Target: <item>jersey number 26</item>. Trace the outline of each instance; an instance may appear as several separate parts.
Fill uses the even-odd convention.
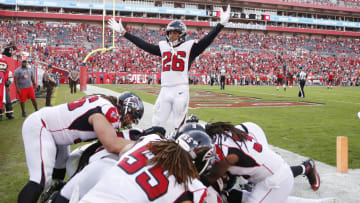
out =
[[[164,52],[163,54],[164,58],[163,63],[163,71],[170,71],[171,68],[174,71],[184,71],[185,62],[184,61],[185,56],[186,58],[186,53],[182,51],[178,51],[176,55],[175,53],[173,56],[172,52]]]

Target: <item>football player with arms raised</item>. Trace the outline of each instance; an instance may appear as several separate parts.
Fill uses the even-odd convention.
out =
[[[138,37],[135,36],[126,31],[122,24],[120,19],[118,24],[114,19],[110,19],[109,23],[109,27],[119,33],[140,48],[150,53],[162,57],[161,89],[155,104],[154,107],[154,112],[152,120],[152,125],[165,127],[171,112],[173,113],[173,125],[175,129],[179,128],[184,122],[188,110],[189,98],[189,73],[190,67],[195,58],[201,54],[212,42],[224,26],[228,23],[230,16],[230,5],[228,5],[226,12],[221,11],[220,20],[216,27],[200,40],[199,41],[191,40],[186,41],[185,39],[187,32],[186,25],[179,20],[172,21],[167,25],[166,32],[166,41],[160,41],[158,45],[151,44]]]

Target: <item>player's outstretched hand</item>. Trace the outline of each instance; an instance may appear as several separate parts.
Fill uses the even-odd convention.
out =
[[[114,18],[111,18],[108,22],[108,27],[117,32],[118,32],[123,35],[123,33],[124,35],[126,31],[122,24],[121,19],[120,19],[118,24]]]
[[[227,11],[226,9],[225,13],[221,7],[220,16],[220,24],[224,25],[224,26],[229,22],[231,9],[230,7],[230,3],[227,7]]]

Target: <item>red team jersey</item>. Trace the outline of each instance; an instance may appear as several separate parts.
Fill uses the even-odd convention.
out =
[[[188,179],[188,191],[185,191],[184,184],[178,184],[173,175],[167,177],[167,171],[164,171],[160,168],[151,168],[154,166],[146,164],[154,155],[149,151],[148,146],[150,142],[162,140],[158,135],[153,134],[145,137],[121,157],[117,164],[110,169],[104,177],[81,199],[80,203],[90,202],[94,203],[99,202],[115,203],[124,202],[152,202],[156,203],[171,202],[175,202],[186,192],[191,192],[193,195],[193,203],[199,203],[203,202],[206,196],[206,187],[197,179]]]

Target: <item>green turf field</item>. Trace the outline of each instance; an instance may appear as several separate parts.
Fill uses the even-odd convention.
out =
[[[277,92],[275,87],[259,86],[226,86],[225,91],[221,91],[219,86],[191,86],[191,90],[207,90],[219,93],[231,94],[236,96],[253,97],[268,101],[277,101],[281,100],[302,101],[320,104],[323,105],[309,106],[275,107],[241,108],[212,108],[190,109],[189,113],[193,113],[199,116],[200,119],[208,122],[223,121],[227,121],[236,124],[247,121],[251,121],[260,125],[264,130],[270,144],[277,146],[326,163],[332,165],[336,166],[336,136],[347,136],[349,140],[349,168],[360,168],[360,119],[356,116],[360,109],[360,87],[338,87],[331,89],[327,89],[327,87],[305,87],[305,99],[297,97],[299,91],[297,87],[289,88],[285,92],[281,88]],[[144,94],[135,90],[144,100],[151,103],[155,103],[156,95],[148,94]],[[131,89],[131,86],[123,86],[124,89]],[[117,90],[116,88],[109,87],[110,89]]]
[[[201,120],[210,122],[219,121],[228,121],[234,124],[247,121],[255,122],[263,128],[270,144],[277,146],[332,165],[336,165],[336,136],[347,136],[349,140],[349,168],[360,168],[360,119],[356,116],[360,109],[360,87],[337,87],[329,90],[325,87],[305,87],[306,99],[297,98],[298,88],[287,88],[286,93],[281,89],[277,92],[274,87],[254,86],[240,87],[226,86],[225,91],[221,91],[219,86],[191,86],[191,90],[207,90],[219,93],[223,93],[246,97],[255,97],[264,100],[288,100],[303,101],[324,104],[319,106],[244,108],[213,108],[191,109],[189,113],[197,114]],[[20,105],[15,103],[14,107],[16,119],[12,120],[3,119],[0,123],[0,203],[11,203],[16,202],[18,192],[28,180],[28,176],[21,134],[21,127],[24,120],[21,116]],[[62,85],[56,88],[52,103],[54,105],[74,100],[86,94],[79,92],[75,95],[70,93],[68,85]],[[137,90],[140,86],[122,85],[117,87],[105,85],[101,87],[121,92],[127,90],[132,90],[140,96],[145,102],[154,103],[157,95],[144,93]],[[26,101],[26,108],[28,115],[34,111],[30,101]],[[45,105],[45,98],[38,98],[39,109]],[[154,89],[160,86],[153,86]]]

